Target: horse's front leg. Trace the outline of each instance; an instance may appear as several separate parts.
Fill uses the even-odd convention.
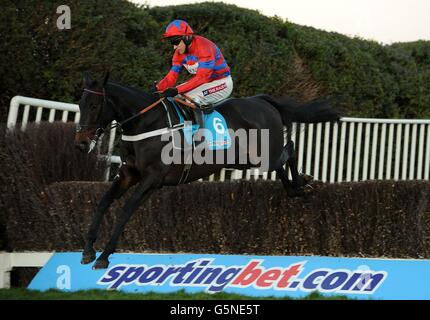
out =
[[[95,211],[95,213],[92,219],[86,238],[84,250],[82,255],[81,264],[87,264],[93,262],[97,256],[93,246],[97,238],[98,231],[103,217],[114,200],[119,198],[132,186],[139,180],[139,176],[136,170],[124,164],[121,168],[118,176],[116,176],[110,188],[103,196]]]
[[[115,251],[119,238],[124,229],[124,227],[140,204],[146,200],[152,193],[156,189],[157,185],[154,173],[140,182],[137,186],[134,192],[131,197],[127,201],[124,206],[120,211],[118,216],[118,220],[115,225],[113,231],[112,235],[103,252],[98,258],[93,266],[93,269],[103,269],[108,267],[109,263],[108,257]]]

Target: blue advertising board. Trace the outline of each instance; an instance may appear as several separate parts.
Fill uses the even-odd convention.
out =
[[[363,299],[430,299],[430,260],[405,260],[325,257],[311,256],[258,256],[236,255],[184,254],[134,254],[116,253],[111,256],[109,268],[101,270],[92,270],[92,265],[80,265],[81,253],[72,252],[68,253],[55,253],[47,263],[39,272],[29,285],[29,289],[44,291],[50,289],[57,289],[65,291],[74,291],[91,289],[118,290],[129,292],[155,292],[164,293],[184,290],[189,293],[205,291],[209,293],[224,292],[260,297],[273,296],[282,297],[286,296],[300,298],[316,291],[324,295],[344,295],[352,298]]]

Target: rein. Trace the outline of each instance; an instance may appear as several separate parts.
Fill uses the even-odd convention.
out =
[[[147,107],[143,109],[136,114],[130,117],[119,123],[117,123],[113,125],[109,128],[109,130],[113,129],[117,127],[121,127],[124,124],[142,115],[152,109],[166,98],[162,97]],[[195,109],[196,105],[191,98],[184,94],[181,96],[194,103],[190,103],[184,100],[174,96],[174,100],[179,103],[188,107]],[[90,90],[85,88],[84,87],[84,91],[94,94],[98,95],[103,96],[104,100],[104,104],[106,104],[106,97],[105,90],[103,87],[103,92]],[[100,128],[96,130],[98,131],[99,129],[104,131],[104,130]]]
[[[152,109],[166,98],[162,97],[147,107],[143,109],[136,114],[126,119],[120,123],[114,126],[120,126],[127,122],[132,120],[142,115],[148,111]]]
[[[84,91],[98,95],[104,96],[105,98],[105,91],[103,87],[103,92],[99,92],[91,90],[84,88]]]
[[[121,127],[123,124],[128,122],[136,118],[154,108],[154,107],[165,99],[166,98],[162,97],[147,107],[140,111],[136,114],[130,117],[119,123],[113,125],[108,129],[110,130],[117,127]],[[103,87],[103,92],[90,90],[85,88],[84,87],[84,91],[91,93],[96,95],[103,96],[104,100],[104,104],[106,104],[106,97],[105,90]],[[102,130],[104,131],[105,130],[100,128],[96,130]]]
[[[185,100],[175,97],[174,100],[179,103],[191,108],[194,109],[196,108],[196,104],[186,102]],[[183,94],[182,94],[185,98],[191,101],[193,101],[189,97]]]

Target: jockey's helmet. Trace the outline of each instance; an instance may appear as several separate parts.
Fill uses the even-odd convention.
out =
[[[164,34],[163,35],[164,38],[167,38],[179,36],[190,36],[194,34],[194,33],[192,29],[186,21],[180,20],[173,20],[167,27]]]

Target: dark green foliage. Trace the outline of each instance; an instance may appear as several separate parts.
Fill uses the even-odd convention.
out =
[[[77,103],[82,86],[82,72],[88,70],[100,75],[109,68],[112,73],[112,79],[147,90],[153,81],[161,79],[170,67],[171,47],[160,39],[168,22],[176,18],[186,19],[196,32],[205,36],[218,44],[232,69],[235,87],[233,96],[246,96],[264,93],[280,96],[290,95],[302,100],[309,100],[318,96],[333,95],[341,97],[338,103],[346,112],[346,116],[426,118],[430,116],[430,43],[425,41],[385,45],[296,25],[277,18],[268,18],[255,11],[221,3],[211,3],[149,8],[145,6],[139,7],[125,0],[87,1],[72,0],[68,2],[71,10],[71,29],[61,31],[56,28],[57,13],[56,9],[62,2],[53,0],[35,1],[20,1],[0,0],[0,40],[2,44],[0,48],[0,91],[1,121],[5,122],[9,101],[15,94]]]
[[[17,94],[56,100],[75,102],[79,99],[82,87],[82,75],[84,71],[89,70],[96,74],[101,74],[110,68],[118,80],[135,85],[143,84],[152,78],[152,70],[160,67],[163,62],[157,62],[157,54],[137,45],[152,47],[150,37],[154,36],[159,29],[158,25],[151,24],[152,18],[148,17],[147,11],[136,9],[134,5],[124,0],[90,1],[83,1],[72,0],[67,3],[71,11],[71,30],[58,30],[56,25],[58,16],[55,9],[64,2],[51,0],[37,1],[1,1],[0,23],[1,57],[0,69],[2,76],[0,81],[2,110],[6,111],[7,105],[11,97]]]

